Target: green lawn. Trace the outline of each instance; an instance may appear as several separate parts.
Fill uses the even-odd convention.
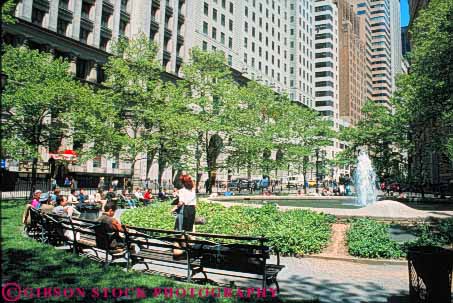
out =
[[[17,282],[21,287],[40,288],[48,287],[71,288],[85,288],[89,294],[92,288],[141,288],[148,289],[145,299],[122,299],[123,302],[240,302],[235,298],[191,298],[187,295],[184,299],[175,298],[153,297],[152,289],[156,287],[183,288],[202,287],[174,281],[164,277],[148,275],[136,272],[125,272],[120,266],[111,266],[104,271],[102,265],[87,258],[73,255],[73,254],[38,242],[25,236],[22,231],[23,227],[21,222],[24,203],[15,201],[1,201],[1,228],[2,248],[2,285],[7,282]],[[31,302],[50,302],[49,298],[32,298]],[[76,298],[68,299],[61,297],[52,301],[66,301],[74,302]],[[96,302],[88,296],[78,301],[86,302]],[[108,299],[98,299],[98,302],[112,302],[113,298]]]

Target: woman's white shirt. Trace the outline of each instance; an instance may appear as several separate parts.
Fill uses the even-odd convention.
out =
[[[195,206],[196,204],[196,196],[195,191],[189,190],[185,188],[181,188],[183,189],[178,190],[179,201],[184,203],[186,205],[191,205]]]

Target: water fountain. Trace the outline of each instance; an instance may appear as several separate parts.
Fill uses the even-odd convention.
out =
[[[353,175],[354,182],[355,188],[357,195],[357,203],[363,206],[370,204],[375,202],[377,198],[376,175],[372,166],[372,163],[368,155],[365,151],[360,151],[359,155],[357,159],[357,167]]]

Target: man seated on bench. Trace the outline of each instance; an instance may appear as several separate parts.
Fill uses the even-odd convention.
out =
[[[56,199],[56,206],[57,207],[53,208],[52,213],[61,216],[69,216],[69,217],[73,216],[78,217],[80,216],[80,212],[75,209],[75,207],[68,205],[68,202],[66,197],[62,195],[58,195]]]
[[[111,242],[110,247],[112,249],[121,249],[125,246],[124,242],[119,233],[124,231],[120,223],[114,216],[117,207],[115,203],[109,200],[104,207],[104,211],[102,215],[97,219],[97,221],[106,225],[106,231],[109,233],[115,233],[114,240]]]

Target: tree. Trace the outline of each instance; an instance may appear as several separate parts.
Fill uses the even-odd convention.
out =
[[[283,166],[297,165],[299,168],[301,163],[305,182],[307,179],[307,171],[310,165],[309,160],[316,150],[320,150],[321,148],[330,144],[333,133],[330,128],[330,124],[328,120],[322,119],[317,112],[302,105],[292,101],[287,98],[283,98],[280,104],[282,116],[277,120],[276,127],[273,132],[276,139],[276,147],[283,152],[284,157],[282,163]]]
[[[68,71],[69,65],[67,61],[60,59],[53,59],[50,54],[28,49],[25,47],[15,48],[8,46],[3,57],[3,68],[8,77],[8,82],[2,97],[2,112],[9,116],[1,126],[2,130],[2,156],[20,160],[27,160],[32,159],[32,192],[35,188],[37,163],[40,155],[39,147],[47,148],[58,139],[55,145],[57,149],[63,139],[75,136],[85,137],[90,134],[101,138],[109,119],[103,119],[104,115],[96,116],[97,111],[90,111],[95,107],[103,113],[108,113],[108,107],[104,107],[95,93],[87,86],[72,78]]]
[[[270,151],[274,148],[271,125],[275,122],[276,115],[279,110],[279,105],[277,101],[277,95],[271,89],[251,80],[244,86],[239,89],[237,96],[240,110],[237,110],[232,121],[233,126],[228,134],[228,148],[226,149],[227,157],[226,163],[229,168],[236,167],[246,167],[249,179],[250,178],[252,169],[256,167],[260,168],[263,174],[269,174],[269,170],[271,166],[270,159],[271,155]]]
[[[190,62],[183,67],[184,79],[180,82],[189,92],[189,102],[197,113],[196,115],[198,120],[196,132],[198,135],[198,140],[197,145],[202,147],[206,160],[206,167],[208,174],[208,186],[207,191],[211,192],[212,185],[215,184],[218,157],[225,147],[224,135],[228,133],[231,129],[234,116],[238,109],[237,96],[237,85],[232,78],[231,72],[225,60],[224,54],[220,52],[204,52],[197,48],[193,48],[191,54]],[[196,188],[198,188],[199,180],[199,176],[196,176]],[[197,161],[201,158],[201,154]]]
[[[448,155],[453,158],[453,133],[451,129],[453,113],[453,53],[450,48],[453,43],[453,0],[431,0],[426,9],[420,12],[411,29],[412,43],[412,50],[409,57],[411,65],[410,74],[402,76],[398,84],[398,89],[397,93],[400,106],[406,114],[407,122],[410,127],[408,133],[410,139],[414,142],[409,148],[409,155],[413,160],[414,167],[410,170],[415,174],[414,181],[423,187],[427,181],[426,174],[429,170],[425,166],[435,154],[440,163],[443,158],[448,161]]]
[[[115,156],[130,163],[131,177],[135,183],[134,165],[141,155],[152,163],[156,153],[156,147],[158,143],[153,136],[156,131],[156,122],[155,109],[160,100],[160,90],[164,85],[160,77],[161,67],[156,58],[157,46],[142,34],[133,40],[121,39],[115,42],[112,48],[112,54],[104,68],[107,78],[104,84],[106,88],[103,92],[104,96],[111,101],[117,110],[113,127],[116,131],[108,147],[95,150],[100,154]]]
[[[348,142],[347,148],[337,156],[337,163],[349,165],[355,163],[358,154],[361,149],[365,149],[372,160],[375,170],[379,176],[391,177],[397,179],[401,179],[405,173],[400,170],[401,165],[405,162],[403,155],[407,147],[407,125],[404,120],[402,112],[395,100],[391,100],[392,108],[386,107],[375,103],[371,101],[365,104],[362,110],[364,114],[364,118],[357,123],[356,127],[346,128],[341,132],[339,136],[341,140]]]
[[[1,19],[2,22],[7,24],[10,23],[14,23],[14,11],[17,4],[18,0],[1,0],[1,11],[0,15]]]

